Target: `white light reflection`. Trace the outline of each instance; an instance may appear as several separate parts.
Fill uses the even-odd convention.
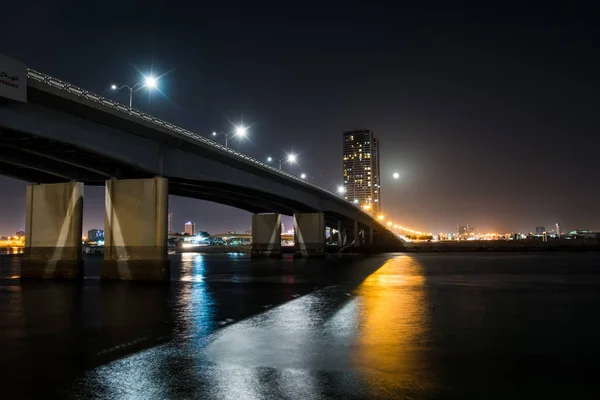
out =
[[[197,361],[198,365],[207,366],[201,350],[217,327],[215,323],[215,302],[205,280],[205,257],[197,253],[182,253],[181,258],[182,282],[177,293],[177,304],[173,307],[181,326],[174,330],[167,343],[152,347],[109,363],[86,373],[77,384],[83,383],[88,388],[96,391],[92,397],[105,398],[156,399],[179,398],[173,395],[173,382],[183,379],[198,381],[206,377],[200,374],[200,369],[192,371],[186,370],[178,371],[173,368],[173,361],[183,356],[187,363],[190,357]],[[158,339],[152,336],[144,340],[154,341]],[[150,309],[139,312],[154,312]],[[94,382],[93,386],[89,387],[89,382]]]

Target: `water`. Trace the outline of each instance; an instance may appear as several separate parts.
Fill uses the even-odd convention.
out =
[[[85,282],[19,281],[20,256],[0,256],[0,378],[4,398],[37,397],[168,399],[172,398],[263,399],[378,398],[386,399],[467,398],[598,398],[595,367],[599,355],[600,319],[600,254],[395,254],[373,257],[340,256],[321,260],[254,260],[238,255],[201,255],[189,253],[173,257],[171,285],[99,281],[99,258],[87,259]]]

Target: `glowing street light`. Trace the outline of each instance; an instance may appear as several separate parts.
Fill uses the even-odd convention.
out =
[[[300,177],[302,178],[300,179],[306,179],[307,177],[308,176],[304,173],[301,173]]]
[[[384,216],[382,215],[380,215],[376,218],[380,221],[383,221],[384,220]]]
[[[227,133],[221,132],[212,132],[212,136],[218,136],[222,135],[225,136],[225,146],[228,147],[228,139],[231,135],[233,137],[238,136],[244,139],[247,135],[247,128],[241,125],[234,128],[236,129],[232,132]]]
[[[399,174],[398,172],[394,172],[393,175],[392,175],[394,179],[398,179],[400,175]]]
[[[388,223],[387,221],[387,226],[390,227],[394,224],[390,221]]]
[[[153,89],[157,88],[158,79],[152,76],[146,76],[143,81],[136,84],[132,86],[126,85],[118,86],[115,84],[111,84],[111,89],[114,90],[129,89],[129,107],[132,108],[132,101],[133,93],[136,89],[140,89],[146,87]]]
[[[297,160],[297,155],[293,153],[288,153],[285,161],[281,160],[281,159],[269,156],[267,158],[267,162],[270,163],[274,161],[275,160],[279,162],[279,168],[277,169],[281,170],[282,168],[283,163],[288,162],[286,163],[295,164]],[[303,174],[305,176],[300,178],[305,179],[306,175],[307,174]]]
[[[340,185],[339,187],[338,185],[337,191],[339,194],[343,194],[345,193],[345,189],[344,187]]]

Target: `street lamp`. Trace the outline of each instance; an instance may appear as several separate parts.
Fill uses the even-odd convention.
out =
[[[229,136],[236,137],[234,136],[246,137],[247,129],[247,128],[243,126],[239,126],[235,128],[235,131],[227,133],[221,132],[212,132],[213,137],[214,136],[218,136],[222,135],[225,136],[225,146],[228,147],[228,140]]]
[[[343,194],[345,193],[345,189],[344,187],[340,185],[339,187],[338,185],[337,191],[339,194]]]
[[[311,180],[311,181],[315,179],[315,177],[307,174],[305,173],[301,173],[300,178],[304,180]]]
[[[288,162],[292,164],[296,163],[297,158],[297,154],[289,153],[291,154],[287,154],[287,157],[285,161],[281,160],[281,159],[270,156],[267,157],[267,162],[270,163],[274,161],[275,160],[279,162],[279,168],[277,169],[281,170],[282,168],[283,163]],[[301,178],[304,179],[306,178]]]
[[[394,172],[393,175],[392,175],[394,179],[398,179],[400,175],[399,174],[398,172]]]
[[[129,89],[129,107],[132,108],[132,99],[134,90],[143,88],[144,87],[148,87],[149,89],[153,89],[157,87],[158,79],[152,76],[146,76],[142,82],[139,82],[132,86],[126,85],[118,86],[115,84],[111,84],[111,89],[114,90]]]

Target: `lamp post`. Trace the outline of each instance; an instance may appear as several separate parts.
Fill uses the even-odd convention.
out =
[[[234,136],[246,137],[247,128],[242,126],[238,126],[240,127],[236,127],[235,131],[229,132],[230,133],[218,132],[213,132],[212,135],[214,136],[218,136],[222,135],[225,136],[225,146],[228,147],[228,140],[229,136],[236,137]]]
[[[314,181],[314,178],[316,177],[307,174],[305,173],[301,173],[300,178],[304,180],[307,180]]]
[[[132,108],[132,99],[134,90],[138,88],[140,89],[144,87],[148,87],[149,89],[153,89],[157,87],[157,78],[150,76],[144,77],[144,82],[139,82],[132,86],[126,85],[119,86],[115,84],[111,84],[111,89],[114,90],[129,89],[129,108]]]
[[[292,164],[296,163],[297,158],[297,154],[289,153],[291,154],[287,154],[287,157],[285,161],[281,159],[269,156],[267,158],[267,162],[270,163],[274,161],[278,161],[279,163],[279,168],[277,169],[281,170],[282,168],[283,163],[288,162]]]

